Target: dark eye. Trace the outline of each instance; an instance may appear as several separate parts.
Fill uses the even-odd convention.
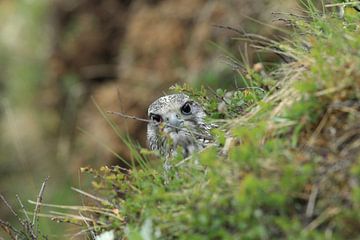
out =
[[[151,114],[150,117],[151,120],[160,123],[158,122],[162,122],[162,117],[160,115],[156,114]]]
[[[192,111],[191,107],[191,103],[189,102],[185,103],[181,108],[181,110],[182,114],[186,115],[190,115]]]

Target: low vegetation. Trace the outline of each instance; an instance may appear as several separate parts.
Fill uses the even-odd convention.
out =
[[[307,17],[288,15],[286,20],[293,30],[289,40],[278,42],[255,35],[238,32],[242,37],[261,49],[275,52],[289,60],[268,71],[266,66],[244,67],[239,62],[238,69],[242,76],[243,87],[230,92],[220,89],[215,92],[207,89],[193,90],[187,86],[176,86],[172,90],[186,92],[203,104],[211,117],[210,121],[215,121],[219,127],[213,131],[217,144],[187,159],[173,159],[174,168],[167,174],[170,180],[165,182],[161,159],[149,162],[138,154],[138,167],[127,169],[105,167],[99,170],[83,169],[94,175],[94,188],[101,192],[107,201],[102,203],[107,210],[97,216],[93,223],[96,232],[113,230],[119,238],[138,239],[302,239],[353,239],[359,236],[360,218],[359,210],[360,204],[360,49],[360,15],[348,8],[342,19],[337,13],[319,12],[311,7]]]
[[[93,187],[98,197],[81,192],[96,202],[93,206],[71,207],[67,209],[82,213],[77,217],[69,214],[58,215],[57,219],[85,226],[84,232],[92,236],[107,232],[115,235],[118,239],[354,239],[359,236],[360,218],[360,106],[360,15],[350,7],[346,8],[343,17],[327,8],[320,12],[310,5],[306,16],[286,15],[281,17],[292,29],[286,40],[279,42],[256,35],[238,31],[239,37],[262,51],[270,51],[282,56],[287,61],[276,66],[263,64],[250,67],[236,60],[232,61],[240,75],[239,87],[231,91],[220,89],[214,91],[206,88],[195,90],[188,86],[176,86],[170,90],[185,92],[203,104],[209,114],[209,121],[219,126],[212,131],[217,143],[185,160],[179,157],[172,160],[173,167],[165,176],[161,160],[154,154],[133,144],[107,119],[121,138],[131,149],[134,158],[127,168],[116,167],[104,167],[98,170],[87,168],[81,169],[94,178]],[[60,206],[48,205],[53,208]]]

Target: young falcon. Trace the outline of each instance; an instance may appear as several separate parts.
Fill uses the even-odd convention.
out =
[[[203,149],[212,139],[210,133],[211,125],[205,122],[206,113],[200,104],[190,99],[190,97],[184,94],[173,94],[161,97],[151,104],[148,109],[148,116],[150,120],[147,126],[147,139],[148,145],[151,150],[156,150],[163,156],[167,158],[174,156],[176,153],[178,148],[182,149],[183,156],[185,158],[195,151]]]

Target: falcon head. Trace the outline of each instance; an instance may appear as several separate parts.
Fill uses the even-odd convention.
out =
[[[184,157],[188,156],[191,153],[204,147],[205,142],[211,138],[209,131],[210,129],[204,120],[205,120],[206,114],[201,106],[184,94],[174,94],[161,97],[151,104],[148,109],[148,117],[150,121],[147,126],[147,139],[150,150],[158,150],[160,154],[167,157],[172,156],[178,147],[182,147]]]

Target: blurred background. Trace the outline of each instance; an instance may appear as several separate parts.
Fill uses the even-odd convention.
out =
[[[269,24],[284,28],[280,22],[274,22],[273,12],[295,12],[300,8],[295,0],[228,0],[224,1],[198,0],[56,0],[0,0],[0,192],[16,207],[15,194],[19,194],[24,202],[28,199],[35,199],[45,177],[50,176],[44,197],[44,202],[60,204],[79,204],[79,195],[69,189],[73,186],[81,188],[88,182],[79,173],[79,168],[85,166],[95,167],[120,163],[105,146],[114,150],[128,160],[129,152],[96,108],[92,99],[104,110],[120,111],[145,118],[147,106],[176,83],[187,83],[197,86],[202,84],[215,88],[220,85],[232,88],[238,75],[224,60],[224,56],[231,56],[240,59],[245,47],[234,37],[239,37],[234,31],[213,27],[219,25],[243,28],[249,32],[276,37],[277,32],[267,26]],[[145,123],[112,117],[122,130],[145,147]],[[52,240],[55,235],[66,233],[66,226],[43,220],[42,227]],[[0,219],[13,221],[13,217],[4,206],[0,203]],[[259,61],[259,56],[249,50],[246,54],[246,60],[251,65]],[[269,58],[261,61],[274,61]]]

